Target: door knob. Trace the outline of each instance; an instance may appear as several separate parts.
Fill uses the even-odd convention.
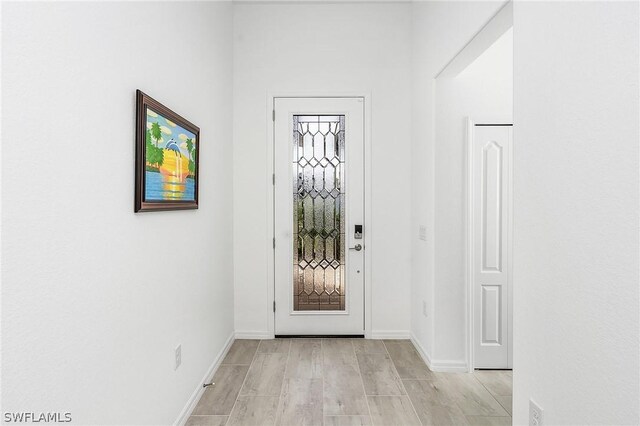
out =
[[[357,244],[353,247],[351,247],[348,249],[359,251],[361,251],[363,247],[362,246],[361,244]]]

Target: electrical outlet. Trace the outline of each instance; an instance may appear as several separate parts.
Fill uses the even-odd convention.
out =
[[[428,316],[427,303],[426,301],[423,301],[422,304],[423,315],[426,317]]]
[[[426,226],[422,225],[420,225],[419,230],[419,239],[425,241],[427,240],[427,231]]]
[[[175,365],[174,370],[177,370],[178,368],[181,364],[181,344],[175,348]]]
[[[542,408],[535,403],[532,399],[530,399],[529,412],[529,426],[543,426],[543,412]]]

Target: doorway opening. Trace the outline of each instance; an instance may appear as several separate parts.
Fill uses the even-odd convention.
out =
[[[512,290],[512,210],[511,206],[513,99],[513,32],[512,3],[508,2],[445,67],[436,77],[436,157],[446,159],[444,163],[436,164],[436,180],[449,182],[446,189],[436,193],[436,205],[442,210],[439,228],[449,235],[449,255],[438,261],[436,275],[438,281],[452,281],[464,283],[461,287],[452,287],[450,295],[444,303],[451,303],[451,321],[459,323],[459,329],[466,337],[464,343],[459,340],[450,344],[456,347],[462,343],[466,356],[466,368],[470,373],[477,369],[512,369],[512,319],[513,315]],[[461,322],[456,313],[463,306],[465,320]]]
[[[364,97],[273,97],[273,104],[273,253],[273,286],[274,336],[364,336],[366,329],[366,254],[369,239],[365,202],[366,185],[365,110]]]

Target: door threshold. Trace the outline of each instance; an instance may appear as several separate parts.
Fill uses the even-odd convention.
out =
[[[342,335],[301,335],[303,334],[297,335],[291,335],[277,334],[276,333],[275,338],[364,338],[364,334]]]
[[[474,368],[474,370],[479,371],[511,371],[514,369],[510,368]]]

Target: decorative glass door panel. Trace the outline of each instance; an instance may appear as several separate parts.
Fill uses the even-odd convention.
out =
[[[323,310],[345,311],[345,251],[344,206],[345,194],[343,190],[345,138],[345,115],[334,116],[314,115],[293,115],[293,122],[293,303],[294,311]]]
[[[274,222],[274,330],[276,335],[364,335],[364,271],[366,236],[364,221],[364,104],[362,98],[290,98],[274,99]]]

